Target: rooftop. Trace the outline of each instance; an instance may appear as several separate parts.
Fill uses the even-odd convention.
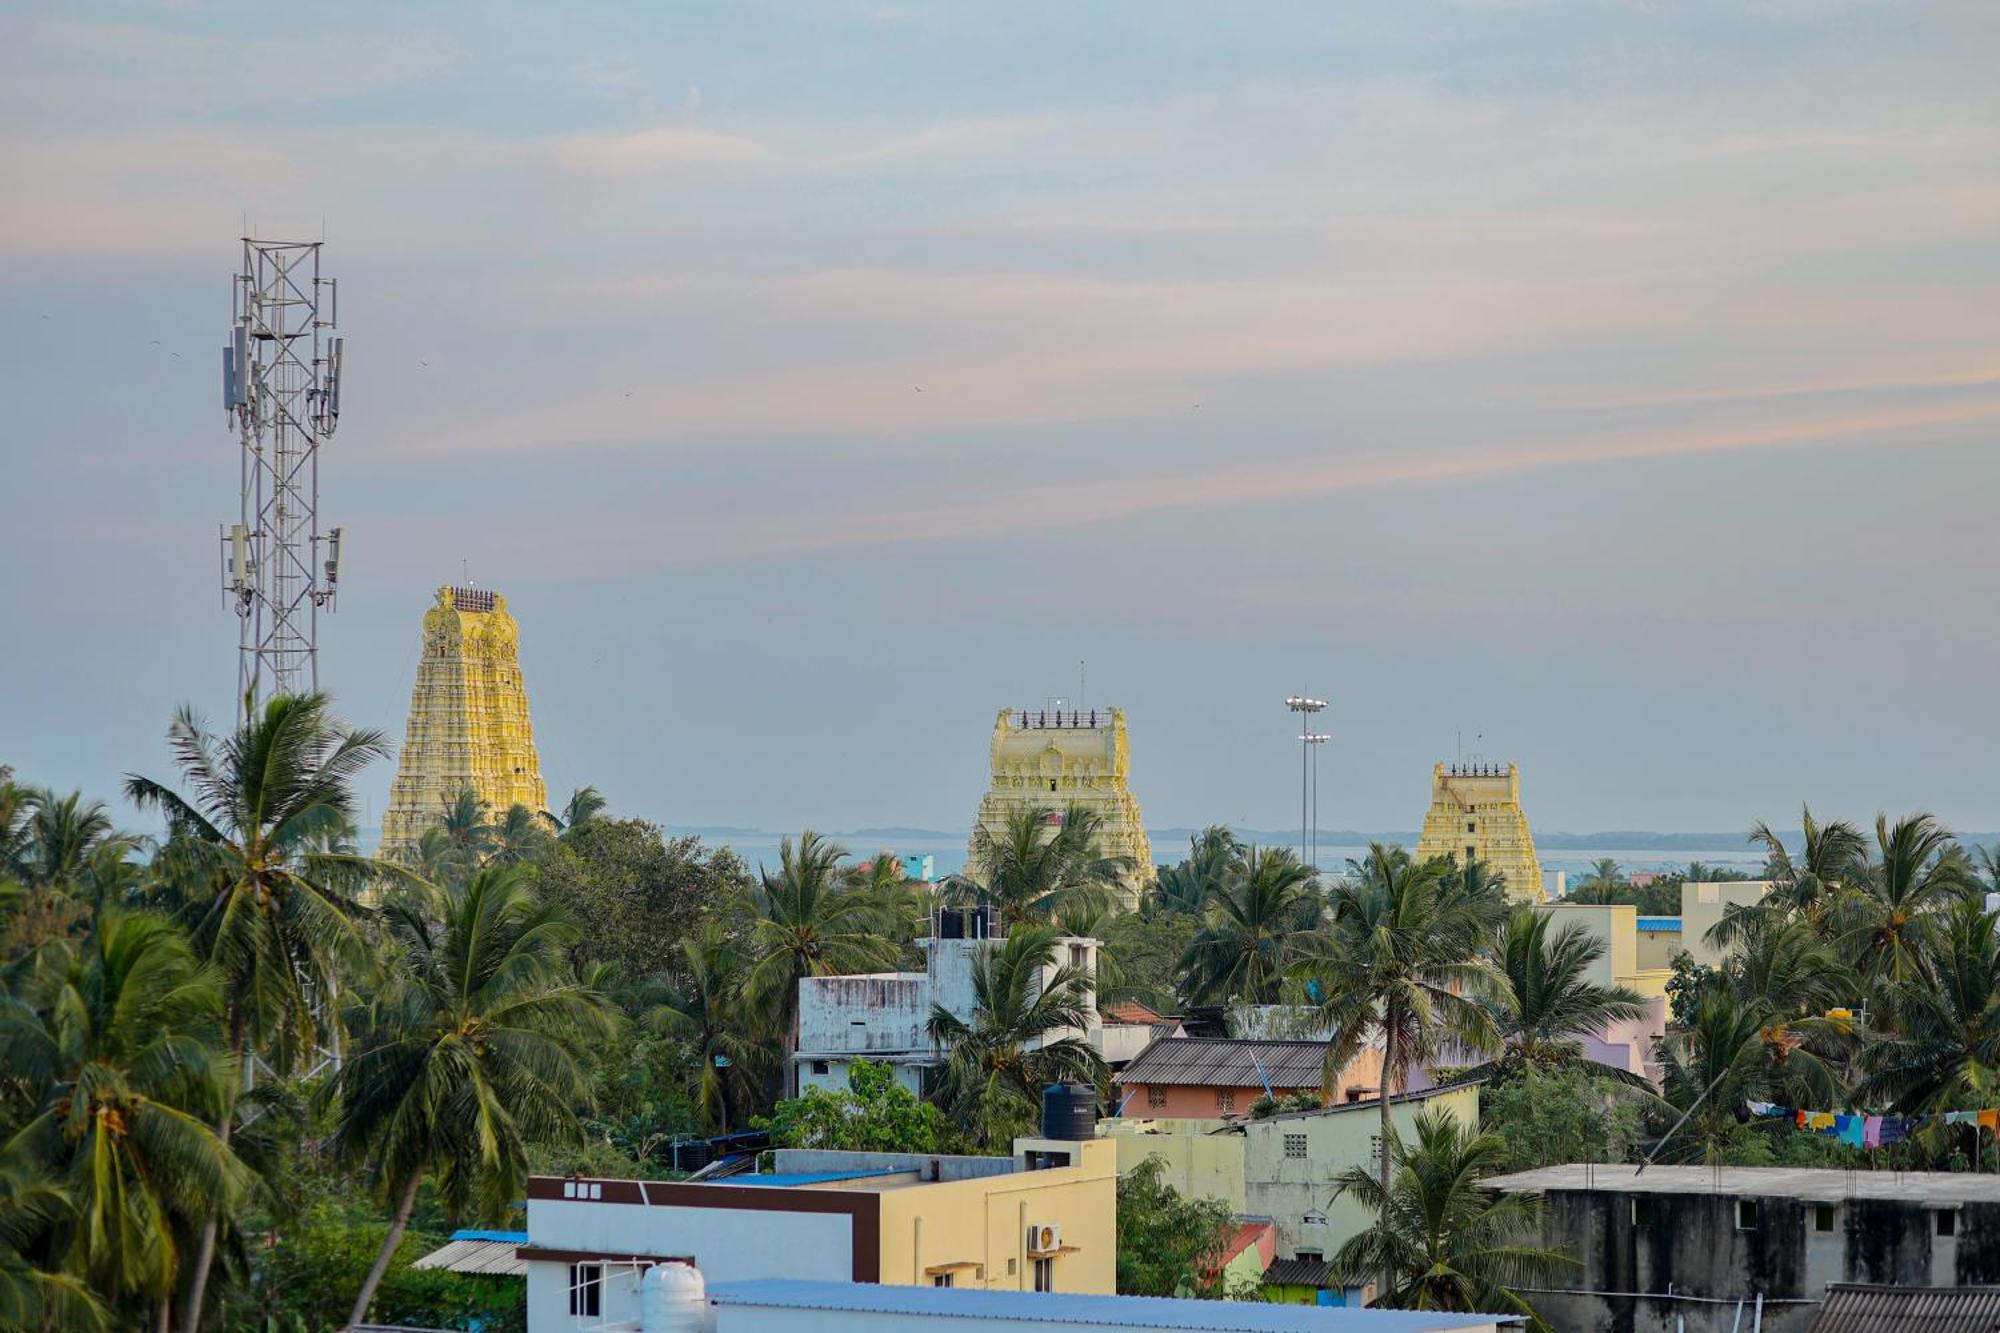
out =
[[[913,1171],[902,1166],[872,1169],[810,1172],[777,1172],[762,1174],[747,1174],[719,1178],[707,1183],[723,1186],[747,1186],[773,1188],[792,1188],[822,1186],[858,1182],[875,1182],[865,1188],[878,1188],[915,1182]],[[895,1181],[882,1179],[893,1176],[912,1178]]]
[[[1663,931],[1680,932],[1683,928],[1682,918],[1678,916],[1649,916],[1641,915],[1636,918],[1637,928],[1642,931]]]
[[[2000,1202],[2000,1176],[1963,1173],[1880,1171],[1796,1168],[1716,1168],[1697,1166],[1653,1166],[1639,1176],[1637,1166],[1569,1164],[1488,1178],[1484,1185],[1505,1192],[1565,1190],[1637,1193],[1783,1197],[1816,1202],[1836,1202],[1852,1199],[1903,1200],[1913,1203],[1954,1204],[1969,1202]]]
[[[1919,1288],[1839,1283],[1831,1284],[1809,1333],[1988,1333],[2000,1325],[2000,1287]]]
[[[1197,1333],[1447,1333],[1520,1323],[1510,1316],[1342,1309],[1186,1299],[996,1291],[779,1279],[763,1279],[711,1285],[706,1294],[711,1305],[797,1309],[847,1313],[987,1319],[1094,1327],[1187,1330]]]
[[[1327,1045],[1321,1040],[1253,1040],[1190,1038],[1157,1039],[1129,1063],[1118,1079],[1122,1083],[1249,1087],[1269,1086],[1275,1089],[1320,1088]]]

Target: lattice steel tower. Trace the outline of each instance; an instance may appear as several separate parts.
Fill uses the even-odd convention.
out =
[[[337,316],[337,282],[320,274],[321,243],[243,240],[242,269],[234,278],[232,343],[223,350],[223,403],[237,425],[241,443],[240,519],[222,531],[223,585],[239,617],[239,717],[247,719],[264,696],[318,689],[316,631],[319,610],[333,608],[339,576],[341,529],[321,535],[317,516],[319,445],[333,434],[339,417],[342,339],[332,335]]]

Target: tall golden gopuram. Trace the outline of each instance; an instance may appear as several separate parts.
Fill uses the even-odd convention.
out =
[[[441,821],[445,806],[468,786],[496,816],[518,803],[537,813],[547,809],[547,795],[534,742],[526,691],[518,657],[518,627],[503,597],[490,590],[444,585],[424,617],[421,661],[416,673],[404,744],[382,824],[381,855],[414,850],[425,830]]]
[[[1420,833],[1417,854],[1419,861],[1445,855],[1457,855],[1460,865],[1477,858],[1503,879],[1509,897],[1516,902],[1546,902],[1542,876],[1529,825],[1520,803],[1519,769],[1515,764],[1438,764],[1434,767],[1431,804]]]
[[[1004,834],[1008,813],[1030,807],[1045,807],[1061,813],[1073,804],[1094,810],[1102,817],[1099,854],[1126,858],[1131,864],[1117,887],[1126,906],[1134,908],[1156,872],[1139,805],[1128,787],[1129,759],[1125,718],[1122,709],[1049,709],[999,711],[990,743],[991,782],[978,811],[973,842],[968,851],[968,870],[976,877],[985,873],[977,852],[977,830],[982,829],[995,838]]]

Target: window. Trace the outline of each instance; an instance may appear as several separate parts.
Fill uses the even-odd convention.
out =
[[[1379,1175],[1382,1163],[1382,1141],[1380,1135],[1370,1135],[1369,1144],[1369,1159],[1371,1172]]]
[[[1940,1209],[1935,1212],[1935,1235],[1942,1238],[1955,1236],[1956,1230],[1957,1211],[1953,1209]]]
[[[1819,1232],[1832,1232],[1835,1227],[1835,1210],[1832,1204],[1819,1204],[1814,1206],[1814,1231]]]
[[[955,1286],[955,1274],[951,1272],[933,1274],[932,1286],[940,1288],[947,1288]]]
[[[1231,1088],[1218,1088],[1215,1093],[1215,1104],[1218,1112],[1233,1112],[1235,1108],[1235,1090]]]
[[[602,1266],[597,1264],[574,1264],[569,1267],[569,1313],[573,1316],[601,1318]]]
[[[1087,976],[1089,967],[1089,952],[1086,946],[1078,944],[1068,945],[1069,967]]]
[[[1295,1259],[1307,1262],[1323,1262],[1323,1251],[1316,1250],[1300,1249],[1295,1251]]]
[[[1049,785],[1049,791],[1053,793],[1057,791],[1057,782],[1054,780],[1050,780]]]
[[[1038,1258],[1033,1261],[1033,1272],[1034,1290],[1038,1292],[1053,1292],[1055,1288],[1053,1278],[1054,1258]]]
[[[1304,1160],[1307,1156],[1307,1135],[1287,1133],[1283,1135],[1283,1150],[1285,1158],[1291,1160]]]
[[[1634,1196],[1631,1200],[1631,1222],[1634,1227],[1647,1227],[1652,1225],[1653,1219],[1652,1199]]]
[[[1466,865],[1469,867],[1477,860],[1476,849],[1472,844],[1465,847],[1465,855]]]
[[[810,1062],[811,1074],[818,1076],[825,1076],[829,1074],[829,1061],[816,1059]]]
[[[1476,825],[1475,821],[1468,820],[1466,826],[1466,831],[1469,835],[1476,831]]]
[[[1009,1277],[1017,1275],[1017,1259],[1010,1257],[1007,1261],[1007,1273]]]
[[[1740,1231],[1755,1231],[1759,1226],[1759,1205],[1757,1200],[1746,1200],[1737,1201],[1736,1216],[1736,1229]]]
[[[1147,1103],[1149,1108],[1156,1109],[1165,1107],[1168,1099],[1166,1087],[1156,1085],[1147,1087]]]

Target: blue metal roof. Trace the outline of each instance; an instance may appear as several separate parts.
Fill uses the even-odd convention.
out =
[[[1637,920],[1637,929],[1644,931],[1667,931],[1680,932],[1683,927],[1682,918],[1677,916],[1639,916]]]
[[[879,1168],[864,1170],[786,1173],[748,1174],[720,1178],[704,1183],[722,1186],[799,1187],[840,1181],[906,1173],[910,1168]]]
[[[462,1229],[450,1234],[450,1241],[489,1241],[522,1245],[529,1244],[528,1233],[521,1231]]]
[[[871,1314],[940,1317],[1086,1325],[1091,1327],[1183,1330],[1192,1333],[1439,1333],[1525,1323],[1516,1316],[1368,1310],[1183,1299],[923,1287],[783,1279],[760,1279],[710,1285],[706,1296],[712,1305],[818,1310]]]

